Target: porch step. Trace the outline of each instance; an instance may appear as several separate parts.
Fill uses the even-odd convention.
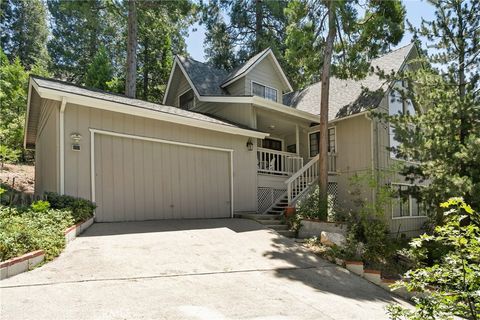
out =
[[[265,227],[272,229],[276,231],[288,231],[288,226],[284,224],[268,225],[265,224]]]
[[[276,232],[281,235],[289,238],[295,238],[296,234],[294,231],[286,230],[277,230]]]
[[[279,225],[283,224],[283,221],[279,219],[274,220],[272,219],[256,219],[256,221],[264,225],[268,226],[275,225]]]
[[[256,220],[278,220],[280,219],[282,215],[280,213],[274,214],[266,214],[246,213],[237,213],[239,214],[234,214],[234,217],[238,218],[242,218]]]

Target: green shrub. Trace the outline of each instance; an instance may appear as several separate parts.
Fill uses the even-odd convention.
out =
[[[50,209],[50,204],[48,201],[38,200],[40,201],[33,202],[30,207],[34,212],[44,212]]]
[[[436,226],[432,235],[424,234],[410,242],[410,253],[417,262],[416,267],[408,271],[403,277],[409,281],[401,281],[396,284],[397,287],[405,287],[409,291],[414,291],[428,294],[414,299],[415,308],[404,308],[396,304],[388,306],[390,317],[395,320],[440,319],[479,319],[480,313],[480,214],[474,210],[460,198],[452,198],[440,205],[445,211],[443,225]],[[443,247],[444,254],[431,262],[429,252],[433,248]]]
[[[312,191],[301,200],[298,204],[296,211],[300,218],[313,219],[317,219],[327,221],[327,218],[335,215],[333,208],[333,201],[329,195],[328,208],[328,212],[324,213],[319,210],[320,206],[320,201],[319,190],[318,186],[315,186]]]
[[[74,224],[74,220],[69,210],[60,210],[48,209],[37,212],[30,208],[24,210],[0,205],[0,260],[4,261],[24,254],[32,251],[41,249],[45,251],[46,256],[46,260],[50,260],[61,252],[65,245],[64,230]],[[46,205],[42,205],[44,210]]]
[[[47,192],[45,195],[47,200],[50,204],[52,208],[57,209],[66,209],[70,210],[74,218],[76,223],[84,221],[92,217],[96,206],[95,204],[88,200],[74,197],[66,195],[60,195],[56,193],[51,192]]]

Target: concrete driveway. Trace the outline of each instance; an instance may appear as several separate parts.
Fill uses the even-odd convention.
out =
[[[376,286],[306,251],[300,246],[253,221],[237,219],[214,220],[180,220],[95,224],[69,246],[59,258],[37,269],[0,282],[0,315],[2,319],[196,319],[214,320],[233,319],[386,319],[385,306],[393,302],[405,303]]]

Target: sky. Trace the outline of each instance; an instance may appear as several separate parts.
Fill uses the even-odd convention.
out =
[[[421,21],[422,17],[427,20],[432,20],[434,17],[434,11],[432,6],[423,0],[403,0],[407,12],[406,17],[414,26],[419,26]],[[205,33],[204,27],[197,24],[190,28],[189,35],[186,40],[187,50],[191,57],[199,61],[205,61],[204,45]],[[406,32],[401,42],[396,46],[399,47],[406,45],[411,42],[412,35]]]

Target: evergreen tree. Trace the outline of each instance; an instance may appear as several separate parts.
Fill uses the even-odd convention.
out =
[[[85,85],[89,87],[96,88],[103,90],[109,89],[108,82],[112,81],[113,75],[113,69],[110,58],[104,46],[101,46],[97,53],[94,57],[92,62],[89,66],[86,73],[85,78]]]
[[[284,11],[287,5],[287,1],[282,0],[274,1],[252,0],[219,0],[219,2],[213,2],[207,5],[203,4],[206,11],[219,10],[214,7],[222,8],[222,12],[218,14],[217,19],[210,17],[204,17],[203,21],[206,26],[208,39],[207,45],[207,57],[209,61],[220,61],[219,67],[230,64],[225,59],[230,57],[229,48],[235,48],[235,59],[238,63],[242,63],[255,54],[269,47],[281,60],[285,49],[284,45],[286,22]],[[228,16],[229,23],[225,23],[221,25],[216,24],[222,21],[221,14]],[[220,39],[223,36],[228,38]]]
[[[161,102],[163,98],[174,59],[175,54],[186,54],[186,48],[185,39],[188,28],[193,22],[195,17],[195,6],[188,0],[169,2],[138,2],[138,54],[137,59],[138,63],[137,88],[137,96],[149,101],[156,102]]]
[[[227,32],[227,25],[222,15],[219,0],[215,1],[210,1],[208,5],[204,7],[202,20],[205,21],[206,31],[204,43],[206,56],[208,57],[208,62],[215,67],[229,71],[236,67],[237,63],[232,42]]]
[[[15,58],[19,58],[20,63],[28,69],[32,68],[33,64],[40,64],[46,67],[49,61],[49,57],[46,45],[48,34],[46,11],[44,6],[41,0],[5,0],[0,3],[1,15],[1,28],[2,32],[1,39],[1,47],[12,62]]]
[[[113,6],[110,1],[104,0],[79,1],[46,0],[51,18],[51,23],[52,37],[48,43],[48,47],[53,65],[53,71],[55,76],[77,83],[83,83],[85,74],[90,63],[99,49],[100,43],[111,50],[116,49],[120,37],[123,38],[123,22],[120,15],[114,15]],[[114,52],[113,56],[123,60],[123,54],[121,52]],[[113,67],[119,67],[115,63]]]
[[[33,65],[29,71],[25,69],[22,65],[19,57],[16,57],[11,63],[2,50],[0,50],[0,144],[1,145],[14,150],[22,150],[22,160],[25,160],[25,153],[23,149],[23,133],[25,121],[25,116],[27,104],[27,97],[29,73],[45,76],[49,75],[47,71],[40,65]]]
[[[433,54],[429,55],[425,61],[420,61],[426,68],[416,72],[406,72],[399,79],[408,83],[408,90],[401,93],[403,99],[411,99],[419,112],[415,115],[398,115],[387,118],[394,127],[395,139],[401,144],[392,150],[399,159],[414,160],[418,163],[413,165],[409,162],[404,163],[402,171],[409,182],[428,181],[427,186],[421,188],[413,187],[408,190],[434,211],[438,208],[440,203],[452,196],[462,195],[476,210],[480,209],[480,101],[479,97],[480,57],[479,41],[480,35],[478,12],[480,8],[479,0],[466,1],[456,0],[450,0],[441,2],[431,1],[435,8],[435,21],[424,21],[419,29],[412,28],[419,40],[425,41],[425,45],[433,49]],[[440,221],[442,216],[435,217]]]

